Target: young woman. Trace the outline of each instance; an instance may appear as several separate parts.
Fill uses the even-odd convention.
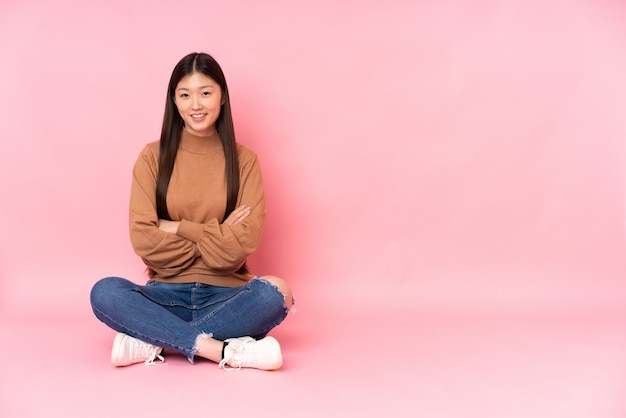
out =
[[[142,362],[164,361],[162,354],[164,348],[182,353],[191,361],[198,356],[214,361],[226,369],[246,367],[270,370],[282,367],[281,345],[267,333],[285,319],[293,301],[290,288],[284,280],[272,276],[254,277],[246,268],[246,258],[257,248],[266,211],[260,168],[255,153],[236,142],[226,81],[219,64],[208,54],[194,52],[184,57],[175,67],[169,82],[160,141],[149,144],[142,151],[134,167],[130,201],[130,238],[135,251],[148,267],[149,281],[143,286],[113,276],[98,281],[91,291],[91,302],[94,313],[100,320],[119,333],[114,339],[111,360],[114,365],[121,366]]]

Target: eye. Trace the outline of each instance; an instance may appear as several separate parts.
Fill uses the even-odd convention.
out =
[[[178,96],[181,98],[187,98],[189,95],[186,93],[182,93]]]
[[[212,93],[208,91],[204,91],[202,94],[204,95],[202,96],[210,96],[211,94]]]

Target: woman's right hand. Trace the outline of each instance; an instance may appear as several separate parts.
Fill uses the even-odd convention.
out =
[[[223,224],[228,225],[235,225],[243,221],[246,217],[250,215],[251,211],[251,208],[243,205],[238,208],[232,211],[230,215],[223,221]]]

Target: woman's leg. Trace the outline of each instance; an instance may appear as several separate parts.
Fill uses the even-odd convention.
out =
[[[220,363],[220,367],[227,365],[237,368],[250,367],[271,370],[281,367],[282,359],[280,345],[273,337],[265,337],[269,331],[283,321],[292,306],[293,300],[290,288],[285,281],[276,277],[271,276],[253,279],[245,285],[237,288],[225,289],[213,296],[211,302],[199,310],[196,320],[191,323],[203,332],[196,341],[197,355]],[[220,340],[224,340],[223,345]]]
[[[199,294],[196,304],[198,308],[196,318],[189,323],[205,334],[210,334],[216,339],[221,341],[231,338],[250,336],[256,339],[264,338],[269,331],[282,322],[288,314],[292,304],[292,295],[288,285],[282,280],[272,276],[258,277],[237,288],[221,288],[218,294],[213,294],[205,300]]]
[[[181,352],[191,359],[195,353],[194,345],[198,336],[201,332],[180,317],[170,311],[160,304],[146,297],[141,291],[142,287],[122,278],[110,277],[98,281],[91,290],[91,304],[96,317],[113,329],[153,345],[172,349]],[[176,308],[185,309],[178,305],[176,300],[171,300],[171,304]]]
[[[103,279],[94,285],[91,296],[93,310],[97,317],[113,329],[154,345],[168,348],[184,353],[192,362],[194,354],[219,363],[225,350],[223,340],[249,335],[262,338],[285,318],[292,303],[291,291],[285,281],[272,276],[255,279],[240,288],[221,288],[223,295],[216,295],[214,291],[209,292],[210,303],[204,307],[202,301],[201,284],[169,284],[155,283],[151,286],[139,286],[127,280],[115,277]],[[270,340],[255,345],[265,350],[281,350],[277,343],[272,346]],[[199,313],[194,307],[203,306]],[[232,347],[239,346],[235,340]]]

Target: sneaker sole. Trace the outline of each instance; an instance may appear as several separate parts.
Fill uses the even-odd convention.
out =
[[[277,350],[279,354],[277,359],[273,365],[266,368],[264,369],[267,370],[276,370],[282,367],[283,362],[282,357],[282,351],[279,343],[274,337],[268,336],[263,339],[271,343]]]
[[[126,335],[122,333],[118,333],[115,338],[113,344],[111,355],[111,362],[114,366],[118,367],[128,365],[117,362],[121,355],[120,351],[123,345],[123,341],[126,337]]]

